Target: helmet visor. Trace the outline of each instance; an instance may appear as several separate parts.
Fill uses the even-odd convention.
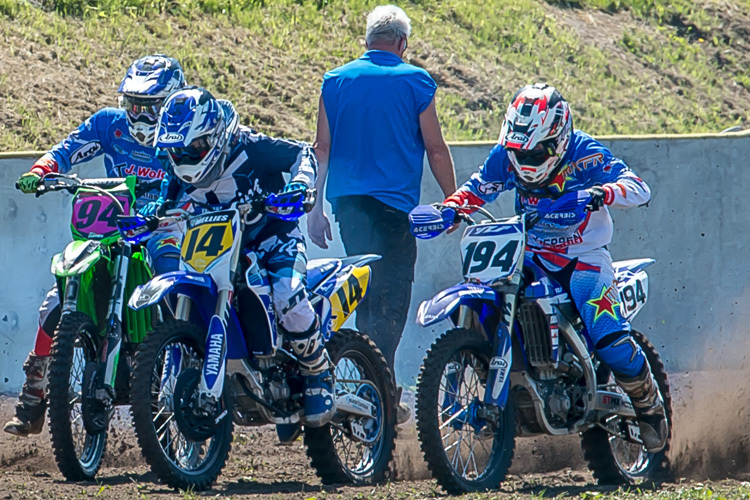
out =
[[[180,148],[175,147],[167,148],[168,153],[176,166],[185,165],[197,165],[201,160],[207,156],[212,147],[206,136],[193,140],[188,146]]]
[[[137,122],[151,124],[156,124],[158,120],[158,116],[163,100],[150,98],[152,99],[137,98],[130,96],[123,96],[121,106],[127,113],[129,118],[133,123]]]

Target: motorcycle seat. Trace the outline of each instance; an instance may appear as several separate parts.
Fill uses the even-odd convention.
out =
[[[307,286],[309,290],[314,290],[319,285],[335,273],[342,265],[341,259],[335,258],[325,258],[321,259],[316,259],[308,261],[307,266]]]

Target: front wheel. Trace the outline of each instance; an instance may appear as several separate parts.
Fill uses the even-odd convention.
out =
[[[640,445],[624,438],[628,426],[637,426],[637,422],[633,419],[626,420],[616,416],[611,417],[602,424],[613,432],[608,432],[600,427],[593,428],[581,434],[581,444],[585,459],[599,484],[633,484],[653,482],[659,482],[669,478],[670,468],[668,456],[672,435],[672,409],[668,378],[664,365],[656,349],[644,334],[634,330],[630,333],[645,354],[662,397],[669,428],[667,444],[661,452],[649,453]],[[615,390],[621,390],[615,384],[611,374],[609,382]]]
[[[367,336],[354,330],[343,329],[338,331],[325,346],[335,369],[335,393],[339,396],[348,392],[366,400],[376,408],[374,418],[337,414],[332,422],[319,428],[305,427],[304,441],[311,464],[324,484],[345,483],[369,484],[383,481],[393,454],[396,422],[395,411],[395,386],[392,373],[381,352]]]
[[[86,395],[84,379],[86,372],[91,370],[96,364],[96,347],[93,342],[98,334],[97,327],[87,315],[80,312],[72,312],[63,315],[56,331],[51,351],[48,393],[49,405],[49,423],[53,452],[58,467],[66,479],[73,481],[92,480],[100,467],[107,440],[106,425],[105,430],[94,433],[88,432],[84,420],[83,402]]]
[[[136,353],[131,382],[131,403],[136,436],[146,461],[161,481],[174,488],[199,491],[209,489],[224,467],[230,451],[233,427],[231,418],[226,412],[217,424],[212,415],[199,415],[194,411],[193,406],[204,359],[204,330],[184,321],[172,320],[160,324],[147,337]],[[226,398],[222,398],[222,404],[226,405]]]
[[[489,408],[483,402],[488,378],[491,353],[491,345],[485,336],[475,331],[459,328],[446,332],[432,344],[426,355],[417,383],[417,407],[416,411],[418,435],[425,461],[434,478],[449,493],[456,494],[497,488],[504,479],[513,457],[515,442],[515,418],[512,401],[509,397],[505,409]]]

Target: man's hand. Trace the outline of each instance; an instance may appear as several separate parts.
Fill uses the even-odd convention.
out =
[[[16,183],[18,189],[19,189],[24,193],[30,194],[31,193],[35,193],[38,186],[41,181],[41,176],[34,172],[26,172],[20,176]]]
[[[327,241],[333,241],[330,223],[327,217],[323,210],[313,209],[308,215],[307,224],[309,237],[313,243],[323,249],[327,249],[328,247]]]
[[[604,189],[600,186],[595,186],[586,190],[591,197],[589,204],[585,207],[590,211],[598,211],[605,203],[606,193]]]

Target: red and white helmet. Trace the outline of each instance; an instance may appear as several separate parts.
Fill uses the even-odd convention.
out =
[[[569,105],[558,91],[553,87],[543,83],[525,86],[514,95],[508,108],[498,141],[506,150],[511,164],[519,180],[524,187],[533,189],[545,186],[552,181],[562,167],[562,160],[569,147],[572,131],[572,120]]]

